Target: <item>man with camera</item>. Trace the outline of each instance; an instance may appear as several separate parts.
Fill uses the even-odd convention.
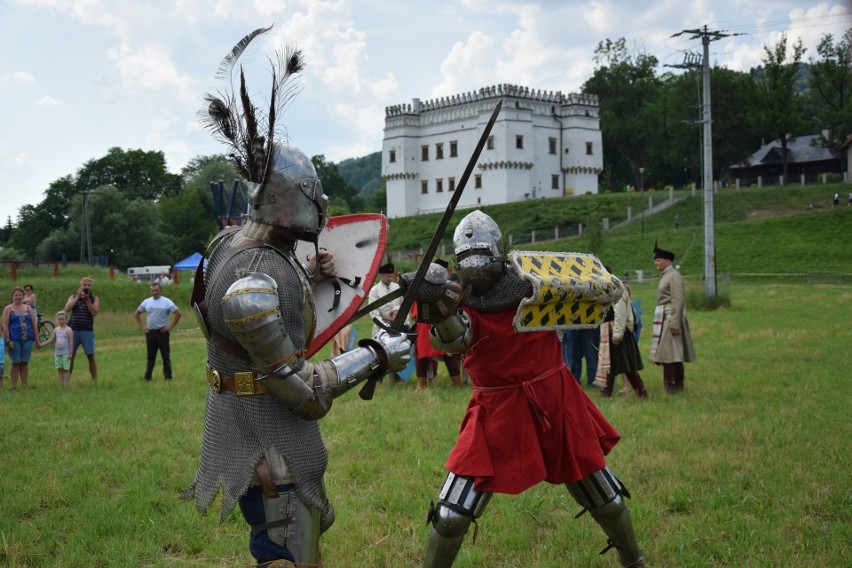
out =
[[[89,371],[93,381],[97,379],[97,367],[95,357],[95,348],[93,322],[99,311],[99,299],[91,291],[93,280],[91,276],[85,276],[80,281],[80,286],[75,295],[70,296],[63,310],[71,314],[69,325],[73,332],[74,337],[71,355],[71,364],[69,374],[73,373],[75,359],[78,347],[82,345],[84,351],[88,359]]]

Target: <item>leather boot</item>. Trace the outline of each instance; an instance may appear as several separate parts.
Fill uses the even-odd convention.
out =
[[[425,377],[417,377],[417,385],[419,389],[423,389],[427,388],[428,384],[427,378]]]
[[[451,376],[451,380],[454,387],[461,387],[461,377],[457,375],[455,376]]]
[[[611,397],[613,392],[614,384],[614,377],[612,373],[607,373],[606,378],[606,382],[605,386],[600,389],[601,396],[606,397]]]
[[[638,372],[626,373],[627,379],[631,386],[634,390],[639,398],[646,398],[648,395],[647,390],[645,389],[643,381],[640,376]]]

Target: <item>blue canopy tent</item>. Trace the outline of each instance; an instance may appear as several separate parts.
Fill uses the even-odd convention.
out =
[[[176,284],[179,282],[178,271],[183,270],[195,271],[202,259],[202,254],[197,252],[173,265],[174,283]],[[205,268],[207,264],[207,259],[203,259]]]
[[[202,254],[197,252],[190,256],[174,264],[173,267],[174,270],[196,270],[202,258]],[[205,259],[204,263],[206,268],[207,260]]]

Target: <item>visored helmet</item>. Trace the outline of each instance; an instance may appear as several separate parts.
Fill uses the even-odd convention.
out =
[[[328,199],[324,192],[316,171],[309,157],[296,147],[276,142],[271,158],[272,164],[263,184],[249,182],[249,204],[248,217],[257,222],[286,228],[292,231],[296,238],[314,242],[326,223]]]
[[[455,230],[453,240],[456,265],[456,271],[465,286],[471,285],[473,295],[479,295],[491,288],[501,275],[505,264],[505,258],[502,240],[502,234],[496,222],[489,216],[481,211],[476,210],[464,217]]]

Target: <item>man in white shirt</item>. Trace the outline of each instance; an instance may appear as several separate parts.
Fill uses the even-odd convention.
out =
[[[379,267],[379,281],[370,290],[368,297],[368,303],[371,303],[399,289],[399,285],[395,280],[395,268],[393,264],[389,262]],[[402,302],[402,298],[398,297],[379,307],[370,312],[371,319],[377,319],[388,325],[392,323],[396,316]],[[389,375],[390,382],[395,383],[401,380],[398,375],[395,373]],[[381,328],[374,323],[372,332],[374,336]]]
[[[165,380],[172,380],[172,374],[169,339],[171,330],[176,326],[181,318],[182,313],[172,301],[162,295],[161,285],[155,282],[151,284],[150,289],[151,297],[145,299],[136,310],[134,315],[139,329],[146,335],[147,351],[147,365],[144,379],[151,382],[158,350],[161,354],[163,363],[163,372]],[[142,324],[141,313],[147,313],[146,324]],[[169,319],[173,313],[173,319]]]

